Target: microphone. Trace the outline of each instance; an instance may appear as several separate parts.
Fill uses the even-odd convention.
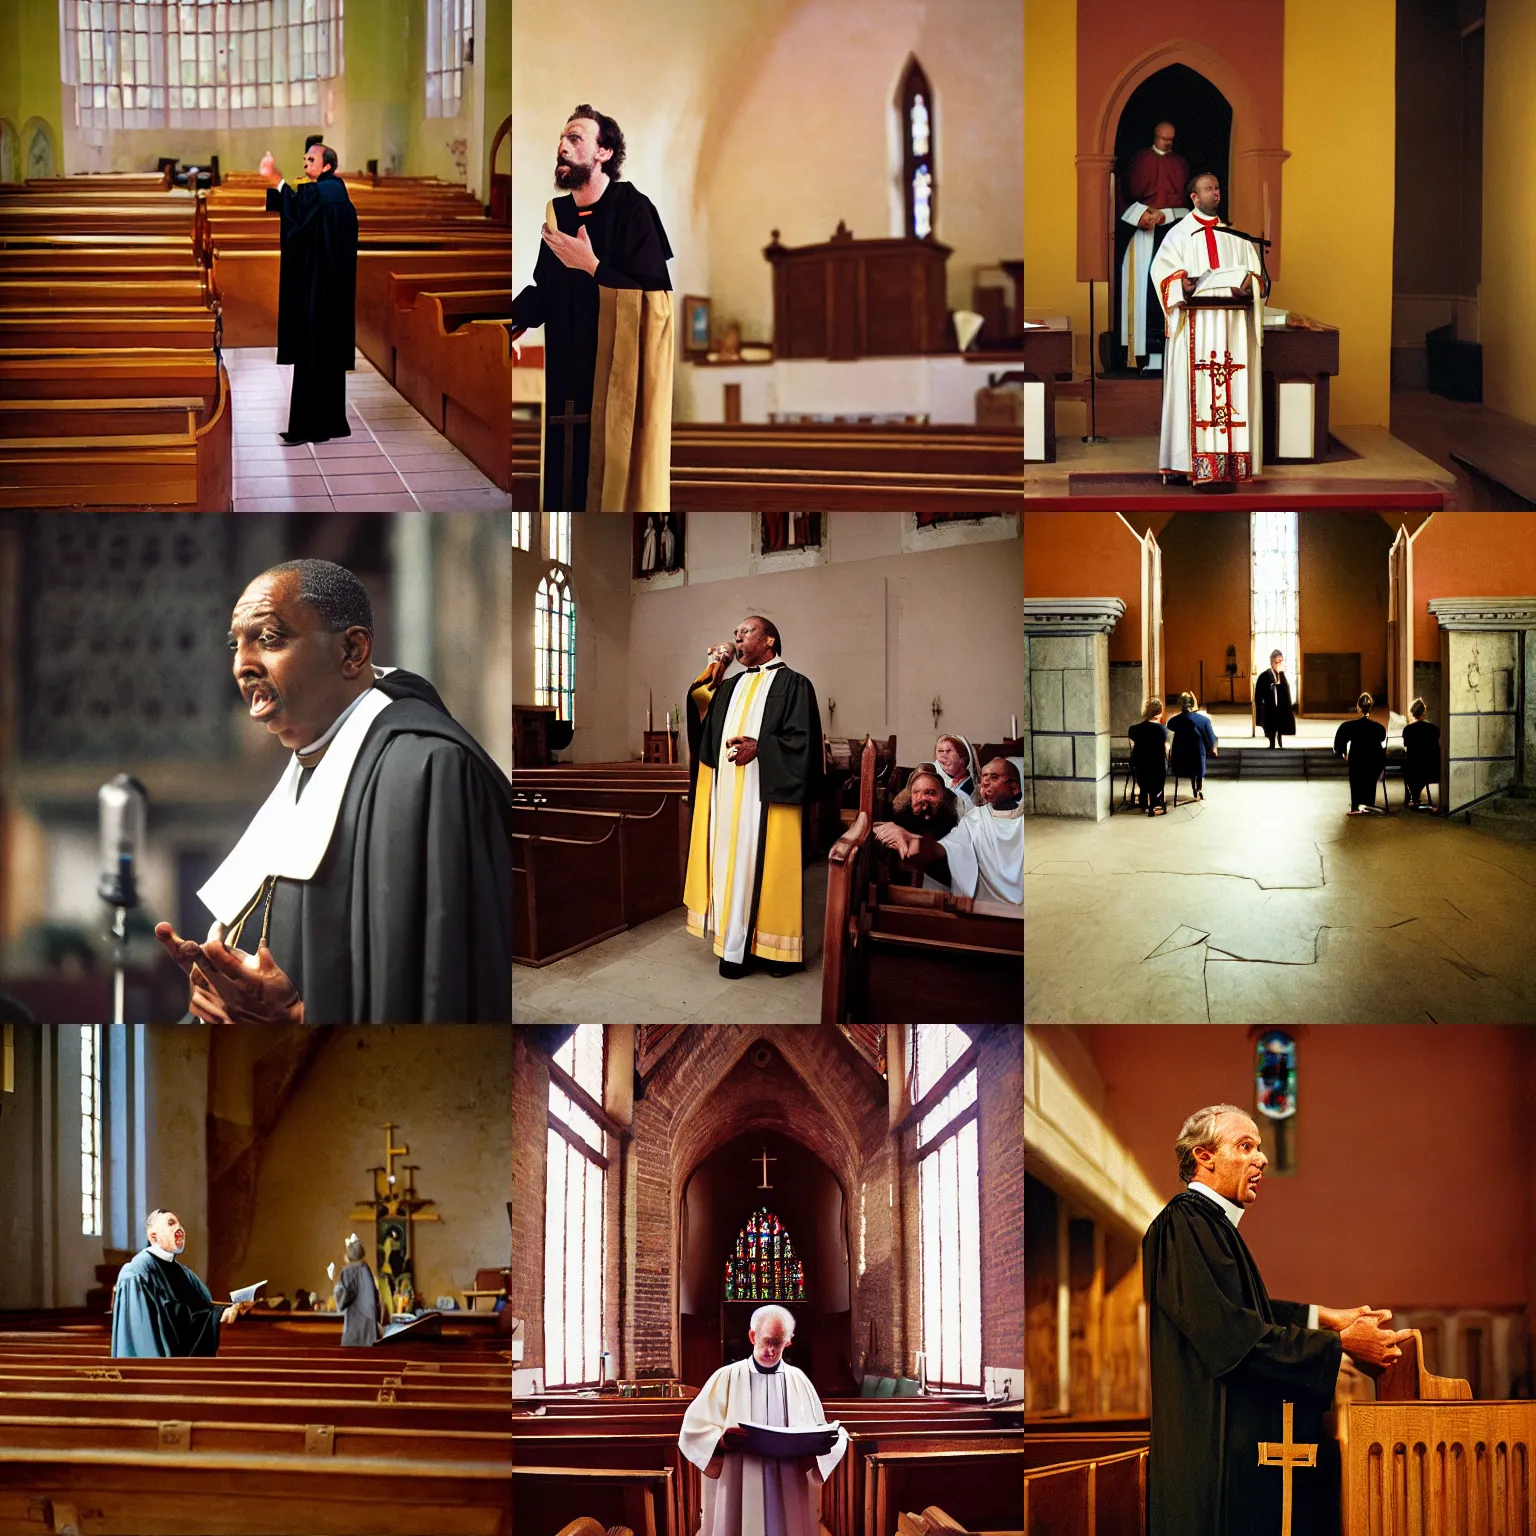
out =
[[[134,868],[141,857],[147,814],[148,796],[144,787],[136,778],[121,772],[98,790],[101,874],[97,894],[115,908],[132,909],[138,905]]]

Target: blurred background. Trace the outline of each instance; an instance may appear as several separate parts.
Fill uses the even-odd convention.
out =
[[[185,979],[152,938],[158,920],[200,940],[212,919],[194,894],[232,847],[283,771],[288,753],[250,719],[232,677],[226,637],[234,604],[246,584],[266,567],[292,558],[322,558],[346,565],[368,588],[375,616],[375,662],[420,673],[434,683],[450,711],[509,773],[511,713],[510,578],[511,514],[170,514],[0,513],[0,995],[0,1018],[22,1017],[15,1002],[44,1022],[94,1022],[112,1019],[113,911],[97,892],[103,871],[97,791],[120,772],[133,776],[148,792],[147,826],[136,876],[139,905],[128,913],[126,1018],[177,1019],[186,1009]]]

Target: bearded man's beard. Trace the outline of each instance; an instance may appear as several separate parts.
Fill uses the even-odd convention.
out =
[[[580,190],[588,184],[592,175],[593,167],[589,165],[582,165],[565,162],[557,162],[555,173],[555,183],[558,188],[569,191]]]

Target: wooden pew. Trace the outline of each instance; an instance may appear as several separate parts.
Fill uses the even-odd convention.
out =
[[[1148,1450],[1141,1449],[1060,1465],[1023,1471],[1022,1529],[1026,1536],[1144,1536],[1146,1529],[1146,1473]]]
[[[880,1451],[986,1450],[1011,1448],[1023,1443],[1023,1430],[1002,1431],[944,1428],[944,1415],[932,1415],[923,1423],[908,1428],[868,1427],[849,1428],[849,1448],[826,1484],[822,1502],[822,1519],[834,1536],[861,1536],[866,1498],[868,1456]]]
[[[384,248],[359,250],[357,273],[356,328],[358,347],[382,375],[392,381],[394,374],[394,303],[389,290],[392,279],[441,276],[448,287],[461,286],[460,275],[472,273],[505,279],[507,266],[494,249],[453,249],[437,251],[413,251]],[[482,280],[472,286],[487,286]]]
[[[668,819],[665,801],[649,814],[616,810],[560,809],[548,806],[537,807],[513,805],[513,830],[537,836],[567,836],[587,842],[606,830],[610,823],[618,824],[620,851],[621,914],[626,925],[632,927],[681,906],[685,870],[679,867],[676,819]]]
[[[968,1451],[877,1451],[867,1457],[864,1536],[895,1536],[897,1516],[904,1510],[921,1510],[942,1495],[945,1510],[973,1531],[1024,1531],[1021,1477],[1023,1470],[1024,1447]]]
[[[669,1525],[674,1532],[695,1533],[702,1511],[702,1474],[682,1455],[676,1429],[669,1428],[658,1432],[618,1433],[605,1427],[585,1433],[548,1435],[519,1434],[513,1438],[515,1464],[545,1467],[585,1467],[596,1461],[614,1469],[667,1470],[671,1471]]]
[[[579,839],[512,832],[513,916],[513,961],[539,967],[624,930],[620,829],[614,823],[597,839]]]
[[[636,1536],[686,1536],[671,1525],[669,1515],[674,1505],[671,1471],[601,1467],[577,1468],[515,1465],[512,1476],[512,1516],[514,1528],[526,1536],[552,1536],[576,1513],[594,1517],[605,1526],[627,1525]]]

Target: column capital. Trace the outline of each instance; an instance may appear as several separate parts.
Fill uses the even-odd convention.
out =
[[[1531,597],[1439,598],[1429,600],[1427,606],[1443,630],[1498,630],[1536,628],[1536,595]]]
[[[1024,619],[1026,636],[1110,633],[1124,613],[1127,605],[1118,597],[1031,598],[1024,601]]]

